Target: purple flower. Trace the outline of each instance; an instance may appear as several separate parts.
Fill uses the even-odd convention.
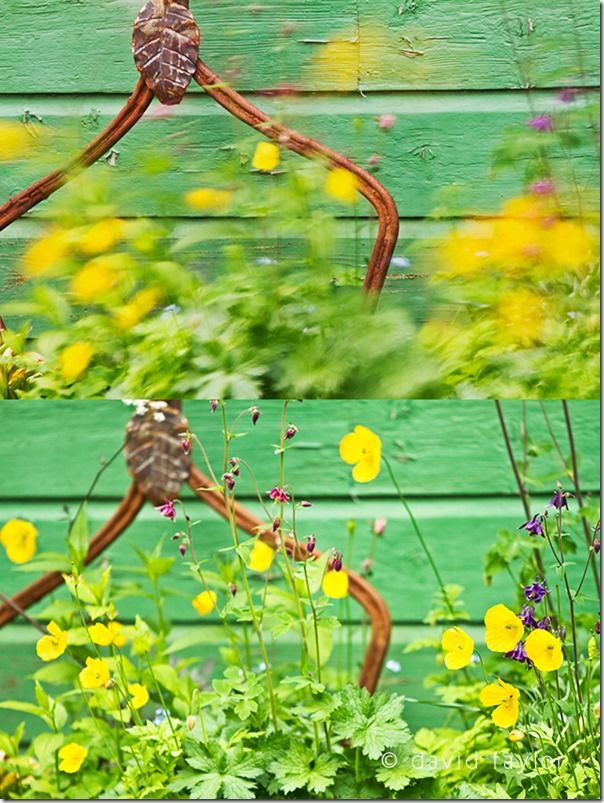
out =
[[[282,503],[289,503],[289,497],[286,491],[279,487],[273,487],[268,493],[269,498],[274,501]]]
[[[227,472],[222,475],[222,478],[227,488],[232,491],[235,486],[235,478],[231,472]]]
[[[546,178],[535,181],[531,184],[529,188],[531,192],[535,195],[549,195],[553,193],[555,189],[554,183],[550,178]]]
[[[581,91],[577,88],[572,87],[568,87],[561,90],[558,95],[558,100],[564,103],[570,103],[574,102],[576,95]]]
[[[543,516],[539,514],[535,514],[530,520],[524,523],[517,528],[520,529],[525,529],[531,536],[535,535],[539,535],[545,538],[542,526]]]
[[[596,537],[597,538],[594,538],[592,546],[595,553],[596,554],[600,554],[601,544],[600,540]]]
[[[527,600],[538,603],[549,593],[549,589],[547,588],[545,580],[540,581],[539,578],[535,578],[535,582],[523,588]]]
[[[240,474],[239,462],[239,458],[231,458],[229,462],[229,463],[231,467],[231,473],[235,476],[239,476]]]
[[[316,545],[316,537],[313,535],[308,535],[307,538],[306,548],[307,552],[309,555],[313,553],[315,549]]]
[[[209,401],[211,412],[213,413],[218,409],[219,405],[219,400],[215,399],[213,399]]]
[[[387,519],[384,517],[377,517],[373,522],[373,527],[372,527],[374,535],[380,536],[384,534],[387,524]]]
[[[342,553],[338,551],[335,551],[331,563],[331,569],[337,572],[341,571],[343,566]]]
[[[524,604],[519,615],[519,618],[526,627],[530,629],[534,629],[537,625],[537,621],[534,614],[534,607],[529,605]]]
[[[298,432],[298,427],[292,424],[289,424],[286,430],[285,435],[285,439],[288,440],[294,438],[295,436]]]
[[[566,638],[567,632],[565,626],[561,625],[557,628],[556,634],[563,642]],[[542,628],[545,629],[549,629],[547,628]],[[550,617],[546,617],[544,618],[548,618]]]
[[[186,436],[182,438],[181,443],[183,450],[183,451],[185,455],[189,455],[191,448],[192,443],[190,437]]]
[[[279,528],[281,524],[281,521],[279,517],[277,517],[273,520],[271,530],[272,528],[272,532],[276,532]]]
[[[186,544],[183,542],[182,541],[179,545],[179,551],[182,557],[184,557],[186,553]]]
[[[548,502],[548,507],[552,506],[559,510],[563,508],[568,509],[568,499],[569,493],[564,491],[561,486],[558,486],[553,495],[549,503]]]
[[[255,406],[253,406],[250,410],[251,417],[252,423],[255,426],[261,414],[259,409]]]
[[[536,625],[537,629],[545,630],[550,631],[551,629],[551,618],[548,616],[544,616],[538,621]]]
[[[155,506],[155,509],[163,516],[173,521],[175,520],[176,516],[176,509],[175,511],[174,501],[166,498],[164,504]]]
[[[526,663],[528,667],[532,667],[532,663],[527,654],[525,649],[524,642],[520,641],[514,649],[506,653],[505,652],[505,657],[512,659],[521,663]]]
[[[551,131],[553,130],[553,121],[551,116],[547,114],[542,114],[535,117],[528,121],[527,125],[536,131],[542,132]]]

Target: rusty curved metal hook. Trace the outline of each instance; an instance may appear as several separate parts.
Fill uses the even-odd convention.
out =
[[[342,167],[357,176],[359,190],[376,210],[378,221],[378,233],[363,285],[365,292],[375,295],[379,294],[384,284],[399,232],[399,220],[397,207],[391,195],[375,177],[349,159],[316,141],[297,132],[275,121],[232,89],[202,61],[191,62],[190,72],[201,87],[220,105],[244,123],[292,151],[307,158],[322,161],[331,167]],[[12,197],[0,207],[0,232],[9,225],[74,178],[78,173],[90,166],[119,141],[141,119],[158,90],[158,85],[143,74],[124,107],[107,127],[88,145],[66,164]],[[164,7],[174,10],[178,8],[186,24],[195,24],[189,10],[189,0],[161,0]],[[150,0],[137,19],[138,33],[140,37],[141,18],[146,26],[150,19],[141,15],[160,0]],[[185,79],[180,98],[164,97],[163,102],[179,103],[189,83]]]
[[[134,416],[129,425],[126,443],[126,458],[134,480],[113,515],[91,539],[84,563],[89,564],[114,542],[133,522],[146,501],[157,502],[169,495],[174,498],[182,481],[186,481],[198,498],[223,518],[228,519],[229,515],[223,493],[212,488],[213,482],[184,455],[178,434],[188,430],[188,422],[180,414],[180,402],[172,402],[166,412],[166,420],[158,423],[150,416],[143,418]],[[391,621],[388,609],[383,599],[369,582],[348,569],[351,596],[359,602],[370,618],[371,634],[358,682],[371,692],[375,691],[390,642]],[[0,609],[0,629],[63,583],[61,572],[49,572],[10,598],[6,598]],[[276,549],[277,535],[237,501],[233,507],[238,528],[251,535],[257,536]],[[297,561],[309,559],[304,546],[288,536],[286,544]],[[156,438],[156,446],[150,448],[150,438]]]

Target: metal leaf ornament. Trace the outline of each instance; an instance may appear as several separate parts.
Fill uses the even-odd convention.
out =
[[[164,105],[173,105],[180,103],[195,72],[200,42],[200,33],[193,16],[185,4],[172,0],[149,0],[139,14],[134,24],[133,43],[133,51],[135,63],[146,84]]]

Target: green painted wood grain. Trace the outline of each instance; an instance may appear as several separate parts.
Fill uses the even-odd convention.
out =
[[[516,491],[499,431],[494,404],[489,401],[376,401],[352,400],[290,402],[288,417],[301,428],[288,455],[288,466],[298,497],[353,498],[392,497],[392,490],[385,473],[372,483],[357,486],[351,479],[350,469],[338,457],[337,444],[356,423],[368,426],[379,434],[395,464],[402,487],[412,496],[515,496]],[[86,402],[36,401],[0,405],[1,432],[11,434],[0,441],[0,465],[11,469],[0,472],[0,499],[78,499],[85,491],[103,456],[107,457],[119,448],[132,409],[117,401]],[[254,466],[261,489],[273,487],[279,464],[270,444],[277,443],[282,402],[267,399],[261,403],[262,416],[255,429],[244,423],[245,437],[237,440],[236,451]],[[596,401],[570,401],[583,481],[586,490],[598,489],[599,406]],[[546,450],[547,434],[538,402],[526,402],[529,429],[539,447],[530,485],[534,492],[548,493],[553,482],[563,478],[556,453]],[[183,408],[192,428],[202,437],[213,465],[222,460],[221,421],[209,412],[207,402],[187,402]],[[121,496],[127,481],[125,466],[118,460],[102,479],[98,491],[104,499]],[[522,409],[520,402],[504,402],[513,439],[518,449]],[[544,402],[565,452],[567,448],[560,402]],[[227,404],[232,417],[251,403],[234,401]],[[242,478],[239,491],[248,499],[252,494],[250,486]]]
[[[423,218],[439,210],[439,217],[497,214],[503,201],[522,190],[521,176],[515,170],[491,172],[491,155],[505,131],[514,126],[524,127],[533,112],[546,112],[557,105],[555,93],[534,92],[530,107],[526,93],[420,93],[376,94],[361,98],[340,94],[321,99],[310,97],[289,98],[283,102],[263,101],[263,107],[295,128],[339,150],[365,166],[372,154],[382,155],[378,176],[394,195],[402,218]],[[184,193],[208,183],[208,176],[216,168],[231,178],[215,178],[235,187],[245,179],[251,191],[231,215],[263,217],[262,198],[271,185],[288,180],[283,173],[271,175],[250,172],[249,160],[260,137],[221,110],[208,97],[190,97],[167,118],[148,115],[118,144],[119,158],[114,168],[101,159],[86,176],[107,181],[120,215],[191,217],[198,215],[184,202]],[[119,110],[121,99],[98,96],[61,99],[38,97],[30,99],[25,108],[22,98],[0,98],[0,118],[18,120],[26,109],[42,118],[51,135],[38,156],[6,166],[0,174],[0,197],[9,197],[62,162],[65,156],[84,144]],[[560,186],[597,186],[599,168],[591,146],[576,150],[570,160],[567,152],[552,150],[550,158],[553,177]],[[356,205],[334,204],[319,191],[312,203],[342,217],[374,215],[370,206],[362,197]],[[288,152],[283,154],[282,169],[318,170],[302,158]],[[376,122],[384,111],[398,115],[394,129],[383,132]],[[41,204],[33,214],[47,217],[59,201],[55,198]],[[265,236],[271,236],[270,218],[265,226]]]
[[[284,84],[311,91],[373,89],[495,89],[523,86],[519,61],[532,86],[597,85],[599,70],[598,57],[599,41],[597,5],[591,0],[482,0],[466,4],[455,0],[305,0],[264,0],[260,3],[241,3],[236,0],[209,0],[191,3],[202,32],[201,56],[239,89],[254,90]],[[132,24],[143,0],[99,0],[93,4],[61,0],[12,0],[4,5],[0,42],[0,71],[3,93],[126,92],[137,78],[129,50]],[[337,57],[330,70],[317,68],[317,58],[327,42],[335,44]],[[32,67],[42,58],[44,69]]]

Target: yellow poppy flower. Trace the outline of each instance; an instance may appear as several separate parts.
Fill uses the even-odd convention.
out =
[[[79,341],[69,346],[63,350],[60,356],[60,372],[62,377],[66,383],[72,383],[85,373],[91,361],[94,351],[90,344],[84,341]]]
[[[446,630],[443,634],[441,644],[442,648],[445,652],[444,661],[446,668],[452,670],[457,670],[468,666],[471,660],[474,649],[474,640],[459,627],[453,627]]]
[[[335,168],[328,173],[325,188],[327,193],[333,198],[339,201],[350,204],[354,203],[357,199],[358,187],[358,180],[355,174],[343,168]]]
[[[92,642],[100,646],[108,646],[112,644],[118,647],[124,646],[127,641],[127,637],[119,633],[124,628],[121,624],[115,621],[110,621],[107,626],[101,623],[96,623],[87,628]]]
[[[95,689],[105,685],[110,677],[109,669],[106,663],[103,659],[96,659],[89,657],[86,660],[86,666],[79,674],[79,678],[82,685],[85,689]]]
[[[445,240],[439,254],[443,272],[448,275],[467,275],[482,271],[489,263],[491,240],[486,237],[481,237],[478,233],[468,232],[455,232]]]
[[[36,651],[39,658],[44,661],[50,661],[55,659],[62,655],[65,651],[67,646],[67,632],[62,630],[55,622],[51,621],[47,626],[48,634],[41,637],[36,644]]]
[[[210,188],[199,188],[186,194],[185,199],[190,206],[196,209],[204,211],[209,210],[214,210],[219,211],[225,209],[230,202],[232,195],[229,191]]]
[[[25,252],[22,259],[24,272],[31,277],[36,277],[53,273],[56,266],[68,253],[69,233],[61,229],[52,229],[43,237],[32,244]]]
[[[262,141],[257,144],[252,161],[252,167],[257,170],[268,172],[274,170],[278,165],[280,161],[280,151],[278,146],[271,142]]]
[[[89,227],[79,239],[78,243],[80,250],[89,255],[100,254],[108,250],[117,242],[122,238],[124,231],[124,222],[117,218],[106,218],[96,222]]]
[[[486,645],[491,651],[498,652],[507,652],[513,650],[521,639],[524,632],[524,627],[519,617],[515,614],[503,604],[499,604],[489,608],[485,615],[484,621],[486,626]]]
[[[132,328],[142,320],[155,307],[162,297],[162,293],[156,288],[146,288],[136,293],[129,302],[116,310],[113,315],[119,327],[124,330],[128,330]]]
[[[11,562],[19,564],[25,563],[31,560],[35,555],[38,532],[34,525],[25,520],[19,519],[12,519],[7,521],[0,531],[0,542],[5,549],[8,558]]]
[[[322,583],[323,592],[329,597],[336,599],[345,598],[349,592],[349,578],[346,572],[342,570],[338,571],[332,570],[328,570],[324,575]]]
[[[71,284],[71,289],[78,302],[86,304],[102,300],[118,284],[118,263],[115,258],[120,255],[101,255],[89,261],[73,278]]]
[[[355,464],[352,473],[353,479],[357,482],[370,482],[379,475],[381,464],[381,439],[369,429],[361,425],[357,425],[353,432],[349,433],[340,441],[339,450],[341,458],[348,464]]]
[[[527,637],[525,643],[525,649],[528,656],[538,670],[545,672],[554,671],[559,669],[563,662],[563,654],[560,640],[549,632],[545,630],[535,629]]]
[[[519,690],[499,679],[496,683],[487,685],[480,693],[480,703],[486,707],[497,706],[491,714],[492,721],[499,727],[508,728],[516,724],[519,714],[519,700],[520,694]]]
[[[75,743],[70,743],[65,745],[59,750],[58,755],[61,760],[59,764],[59,769],[64,772],[69,773],[74,773],[79,770],[88,753],[87,748]]]
[[[149,701],[149,693],[147,689],[144,685],[138,683],[128,684],[128,691],[132,696],[130,703],[134,709],[138,709],[144,706]]]
[[[258,572],[263,572],[269,569],[273,562],[275,555],[275,550],[263,541],[259,539],[257,539],[252,549],[248,566],[250,570]]]
[[[217,599],[217,596],[215,592],[210,590],[205,590],[199,594],[192,600],[192,604],[196,611],[202,616],[209,614],[215,607]]]

